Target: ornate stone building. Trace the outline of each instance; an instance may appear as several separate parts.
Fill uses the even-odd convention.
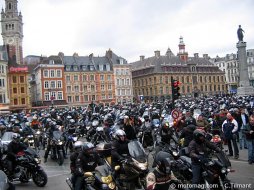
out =
[[[106,56],[109,58],[113,65],[114,74],[115,84],[115,89],[116,103],[122,104],[127,103],[129,103],[133,101],[132,84],[131,65],[123,58],[118,56],[112,52],[113,51],[109,49],[106,53]]]
[[[72,56],[66,56],[65,57],[63,53],[59,53],[59,57],[63,60],[65,72],[66,90],[67,103],[72,106],[76,106],[87,105],[93,102],[99,104],[109,105],[115,103],[115,92],[114,75],[112,63],[110,59],[106,56],[100,57],[94,57],[92,53],[88,56],[80,56],[76,53]]]
[[[9,108],[9,102],[10,104],[9,97],[9,91],[7,73],[8,75],[8,56],[6,48],[6,46],[0,46],[0,113],[2,113],[6,112]]]
[[[182,83],[180,91],[182,97],[193,97],[216,94],[220,94],[227,93],[227,87],[225,83],[225,73],[211,63],[207,54],[205,54],[200,58],[196,52],[193,57],[188,57],[188,54],[185,50],[185,45],[181,36],[180,38],[179,51],[176,57],[169,48],[164,56],[160,55],[160,51],[155,51],[155,55],[153,57],[145,58],[144,56],[140,56],[140,60],[132,63],[132,77],[133,81],[134,97],[136,98],[141,95],[143,95],[145,100],[161,100],[170,99],[172,94],[171,89],[171,77],[178,80]]]

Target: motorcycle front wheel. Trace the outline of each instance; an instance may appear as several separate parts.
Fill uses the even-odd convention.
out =
[[[42,170],[38,170],[40,171],[37,171],[34,173],[32,178],[34,183],[39,187],[44,187],[47,183],[47,174]]]
[[[63,152],[59,151],[58,153],[58,157],[57,161],[60,167],[63,163],[64,161],[64,159]]]

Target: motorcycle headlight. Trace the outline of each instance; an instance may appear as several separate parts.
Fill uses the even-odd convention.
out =
[[[39,135],[42,133],[39,131],[37,131],[36,134]]]
[[[147,162],[143,163],[139,163],[138,161],[134,160],[134,164],[139,168],[142,170],[147,170],[148,164]]]
[[[116,183],[112,182],[108,184],[108,187],[111,189],[115,189],[115,184]]]
[[[62,141],[58,141],[58,145],[62,145],[64,143]]]
[[[41,162],[41,159],[37,158],[35,158],[35,162],[38,164],[42,163]]]
[[[101,177],[102,182],[106,184],[110,184],[112,181],[112,176],[110,175],[106,177]]]
[[[172,152],[173,156],[178,156],[179,155],[178,152],[174,151],[173,150],[173,154]]]
[[[140,137],[142,136],[142,132],[139,132],[137,136]]]
[[[77,141],[78,137],[73,137],[73,140],[76,141]]]
[[[33,138],[33,135],[29,135],[26,137],[30,138]]]

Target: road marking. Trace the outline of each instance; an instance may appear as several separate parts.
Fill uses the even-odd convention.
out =
[[[70,176],[70,172],[67,173],[57,174],[49,176],[47,177],[49,178],[61,176],[69,174]]]

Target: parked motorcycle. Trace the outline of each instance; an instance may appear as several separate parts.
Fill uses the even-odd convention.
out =
[[[64,155],[63,153],[64,149],[64,145],[65,139],[62,132],[60,131],[54,131],[53,133],[53,137],[50,142],[51,142],[52,149],[51,150],[51,157],[53,160],[57,160],[58,164],[61,165],[63,164],[64,160]]]

